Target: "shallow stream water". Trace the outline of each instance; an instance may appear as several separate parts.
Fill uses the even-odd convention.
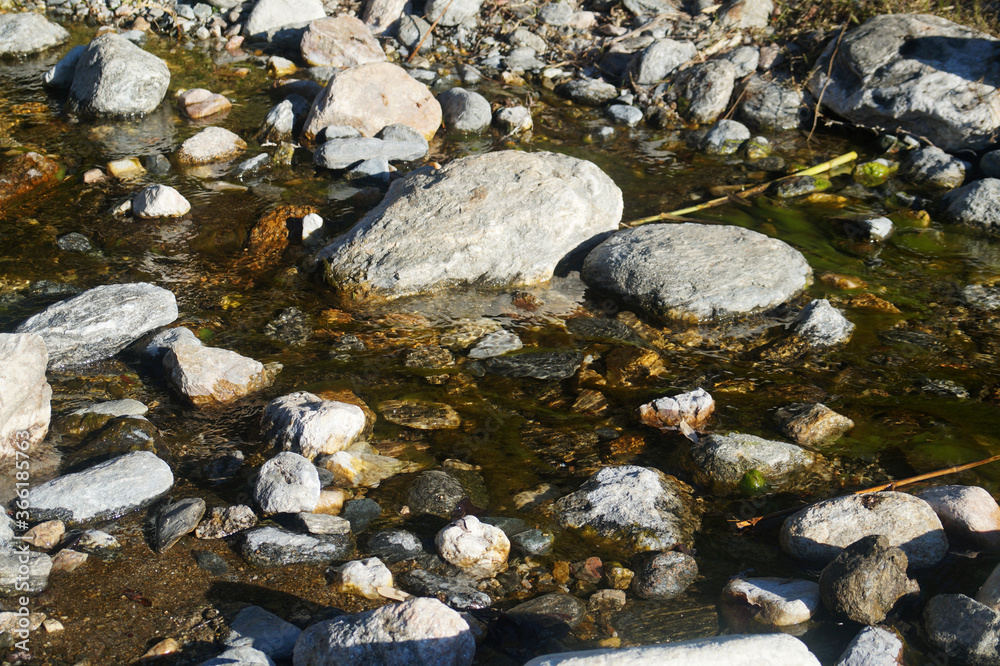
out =
[[[208,123],[221,125],[250,140],[274,100],[260,57],[237,62],[153,37],[144,47],[167,60],[172,72],[171,92],[197,86],[224,93],[235,103],[227,118],[187,121],[165,100],[158,113],[135,123],[77,121],[62,114],[61,101],[42,90],[39,77],[63,52],[0,66],[0,157],[30,149],[50,155],[68,168],[65,182],[0,214],[0,331],[63,296],[29,288],[41,280],[82,289],[111,282],[151,281],[175,291],[181,320],[209,344],[285,365],[272,388],[229,408],[201,412],[188,406],[157,376],[127,358],[51,375],[54,416],[94,400],[132,397],[146,403],[159,434],[155,449],[176,471],[175,498],[198,495],[213,505],[247,501],[246,477],[268,457],[259,439],[260,412],[269,399],[296,390],[351,390],[373,408],[382,400],[416,398],[448,403],[463,417],[458,430],[414,431],[377,419],[370,442],[422,471],[451,458],[480,468],[491,496],[487,515],[517,515],[510,498],[548,482],[565,495],[603,464],[653,465],[690,483],[683,437],[657,433],[639,424],[633,411],[651,399],[703,386],[718,403],[709,429],[781,438],[770,417],[776,408],[797,401],[821,402],[856,421],[856,428],[821,451],[837,464],[830,484],[749,500],[703,497],[706,524],[694,543],[701,576],[683,596],[668,602],[633,601],[611,620],[581,625],[563,644],[581,649],[617,635],[624,646],[719,634],[715,603],[725,580],[738,573],[816,577],[779,552],[775,523],[738,535],[727,522],[1000,453],[996,424],[1000,415],[1000,317],[967,305],[961,289],[1000,278],[1000,244],[889,207],[891,187],[866,191],[844,174],[832,176],[832,201],[761,197],[748,206],[725,206],[695,216],[705,221],[738,224],[784,240],[804,253],[818,278],[826,272],[849,276],[866,286],[842,290],[819,278],[799,300],[768,318],[699,327],[646,321],[582,285],[574,274],[523,292],[450,293],[369,308],[337,309],[332,293],[306,271],[307,253],[294,245],[272,269],[252,271],[241,261],[248,231],[261,215],[280,204],[313,205],[336,230],[346,229],[374,205],[378,197],[353,191],[334,174],[317,170],[304,150],[291,168],[273,170],[252,188],[226,177],[226,168],[185,170],[175,165],[168,176],[85,186],[80,174],[113,159],[174,150]],[[124,544],[123,556],[109,563],[92,559],[74,573],[56,575],[31,608],[62,620],[65,632],[33,636],[31,663],[128,663],[164,637],[188,642],[182,655],[158,663],[195,663],[216,653],[211,644],[224,613],[238,603],[255,602],[293,621],[304,621],[324,605],[352,611],[376,604],[333,594],[320,567],[300,566],[261,571],[244,563],[223,542],[200,542],[189,536],[162,556],[152,553],[144,539],[143,516],[130,516],[109,528]],[[626,221],[713,198],[712,186],[756,184],[779,175],[749,172],[738,159],[707,157],[689,149],[680,133],[647,129],[616,129],[613,139],[596,139],[603,118],[539,90],[531,92],[535,132],[525,140],[438,133],[428,158],[442,163],[459,156],[505,148],[564,152],[599,164],[624,191]],[[476,375],[459,351],[456,366],[434,371],[407,368],[404,354],[415,346],[446,345],[482,326],[485,319],[515,331],[529,348],[582,351],[591,359],[585,371],[562,383]],[[757,360],[751,350],[781,333],[793,314],[810,298],[828,298],[858,326],[847,348],[787,362]],[[788,164],[812,165],[854,149],[866,160],[880,155],[872,137],[792,134],[768,137]],[[153,181],[175,186],[192,204],[192,212],[181,220],[143,221],[109,214],[110,206]],[[956,553],[925,579],[925,591],[974,591],[999,558]],[[383,514],[368,531],[396,525],[432,534],[441,523],[401,515],[409,473],[366,493],[382,505]],[[821,616],[817,622],[794,628],[824,661],[832,662],[855,631]],[[662,363],[651,376],[610,382],[605,361],[617,349],[654,349]],[[265,337],[264,327],[280,310],[293,306],[305,312],[316,330],[305,344],[292,346]],[[838,220],[856,214],[890,215],[898,228],[881,246],[853,241]],[[551,557],[535,558],[543,566],[595,556],[622,561],[613,544],[596,545],[562,534]],[[643,342],[569,332],[565,320],[580,315],[629,323]],[[519,664],[536,650],[496,631],[479,652],[479,663]],[[246,454],[245,474],[220,485],[204,479],[204,465],[237,448]],[[944,479],[1000,491],[1000,466],[990,465]],[[230,573],[215,577],[196,567],[191,550],[216,551],[230,566]],[[598,414],[571,408],[583,388],[603,392],[609,406]],[[85,234],[95,245],[91,253],[62,252],[54,240],[70,231]],[[529,99],[529,91],[487,82],[478,89],[490,99]],[[915,664],[925,659],[918,628],[900,622]],[[351,333],[367,345],[364,351],[333,351],[336,339]],[[69,461],[79,442],[55,439]],[[90,40],[92,29],[75,29],[73,44]],[[519,515],[550,528],[543,514]]]

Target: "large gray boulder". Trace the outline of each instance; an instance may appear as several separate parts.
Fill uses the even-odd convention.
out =
[[[251,11],[243,26],[243,34],[249,37],[269,39],[283,29],[295,28],[304,29],[311,21],[325,18],[326,14],[321,0],[258,0]],[[300,39],[302,30],[298,30],[297,35]]]
[[[173,292],[147,283],[129,283],[97,286],[69,299],[54,304],[23,322],[16,329],[16,333],[36,333],[44,339],[48,354],[49,367],[58,367],[91,362],[111,357],[144,334],[174,321],[179,316]]]
[[[113,117],[142,115],[153,111],[163,99],[170,82],[170,74],[166,64],[163,60],[145,51],[120,35],[113,33],[107,33],[93,39],[79,60],[69,93],[68,110],[87,116],[109,116]]]
[[[622,193],[611,179],[592,163],[560,154],[502,151],[460,159],[436,171],[421,170],[393,183],[381,204],[319,255],[328,265],[327,278],[331,285],[356,297],[391,299],[445,287],[471,285],[508,286],[540,283],[551,279],[559,263],[574,251],[600,239],[601,235],[616,229],[622,212]]]
[[[688,640],[665,644],[559,653],[542,656],[531,660],[524,666],[605,666],[611,664],[618,666],[717,666],[752,666],[764,662],[786,666],[819,666],[820,662],[801,640],[787,634],[776,633],[772,634],[744,635],[740,634]]]
[[[888,538],[890,545],[899,547],[906,555],[910,566],[917,569],[932,566],[937,563],[947,554],[948,541],[940,521],[928,503],[907,493],[886,491],[882,492],[838,497],[812,504],[785,520],[780,533],[780,542],[783,550],[796,557],[815,562],[827,562],[839,555],[842,550],[866,536],[881,534]]]
[[[801,90],[788,83],[766,80],[754,75],[743,87],[738,117],[756,132],[771,132],[796,129],[802,125],[807,114]]]
[[[51,415],[51,401],[52,390],[45,376],[48,359],[45,343],[41,337],[35,334],[0,334],[0,459],[15,457],[18,451],[27,454],[33,447],[44,439],[48,431]]]
[[[554,502],[551,511],[557,521],[565,527],[578,529],[585,533],[619,541],[619,548],[633,552],[669,550],[679,543],[688,544],[699,522],[691,507],[690,490],[680,482],[653,468],[627,465],[616,467],[606,467],[592,475],[577,491]]]
[[[983,178],[947,193],[941,201],[944,206],[943,217],[948,221],[978,230],[996,234],[1000,229],[1000,178]]]
[[[19,13],[0,14],[0,57],[18,57],[40,52],[66,42],[70,35],[66,30],[57,24],[50,22],[40,14],[28,12]]]
[[[468,624],[458,612],[449,608],[437,599],[420,597],[353,615],[347,615],[313,625],[304,631],[296,643],[293,662],[294,666],[339,666],[343,664],[378,664],[382,666],[409,666],[413,664],[434,664],[440,666],[467,666],[472,663],[476,647],[474,638]]]
[[[116,518],[134,510],[148,506],[168,492],[173,485],[173,475],[169,465],[149,451],[136,451],[107,461],[82,471],[62,476],[29,489],[27,499],[31,521],[61,520],[69,525],[80,525]]]
[[[916,14],[889,14],[877,16],[847,33],[842,40],[832,39],[809,78],[808,89],[831,111],[857,124],[889,131],[899,129],[925,137],[943,150],[982,149],[993,143],[1000,123],[1000,61],[997,57],[1000,42],[989,35],[936,16]]]
[[[782,241],[736,226],[688,223],[672,224],[651,224],[617,233],[590,253],[584,263],[581,275],[585,282],[663,319],[702,320],[740,315],[768,309],[783,303],[804,289],[811,281],[812,272],[804,256]]]
[[[1000,613],[962,594],[940,594],[930,599],[924,609],[924,621],[927,640],[935,648],[944,653],[948,663],[982,665],[1000,663]]]

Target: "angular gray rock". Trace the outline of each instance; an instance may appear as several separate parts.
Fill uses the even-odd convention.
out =
[[[370,62],[383,62],[387,58],[379,43],[374,37],[365,23],[352,16],[344,15],[319,19],[310,23],[302,38],[300,48],[304,61],[311,66],[346,68]]]
[[[265,514],[310,512],[315,509],[319,499],[321,487],[318,472],[308,459],[298,454],[285,450],[264,463],[259,472],[253,493],[254,499]]]
[[[481,131],[489,127],[492,121],[492,111],[489,101],[478,93],[459,87],[454,87],[438,95],[438,101],[441,105],[444,125],[452,129],[463,132],[476,132]]]
[[[827,348],[845,344],[849,341],[856,325],[846,319],[840,311],[832,306],[827,299],[814,299],[804,308],[790,325],[792,331],[798,336],[814,347]]]
[[[129,283],[97,286],[69,299],[54,304],[20,324],[16,329],[16,333],[36,333],[43,338],[49,356],[48,367],[60,367],[86,363],[111,357],[144,334],[174,321],[179,316],[173,292],[147,283]]]
[[[109,116],[114,117],[142,115],[153,111],[163,99],[170,82],[170,74],[165,62],[115,33],[106,33],[92,40],[79,60],[70,89],[67,108],[72,112],[87,116]]]
[[[564,635],[580,624],[586,613],[587,608],[584,602],[569,594],[556,592],[541,595],[519,604],[505,613],[507,619],[512,621],[529,635],[540,636]]]
[[[241,647],[231,648],[213,658],[200,663],[199,666],[274,666],[274,661],[263,652],[250,647]],[[218,2],[221,0],[209,0],[212,2]]]
[[[261,567],[286,566],[290,564],[323,564],[350,559],[354,551],[355,545],[353,536],[349,534],[326,535],[321,537],[310,535],[297,534],[281,528],[270,526],[256,528],[242,532],[236,539],[235,550],[250,564]]]
[[[66,42],[70,36],[66,30],[57,24],[49,21],[41,14],[30,12],[0,14],[0,57],[18,57],[40,52]]]
[[[755,76],[744,85],[737,117],[755,131],[769,133],[796,129],[803,125],[804,120],[808,113],[801,91],[794,86],[778,81],[769,81]]]
[[[669,550],[679,543],[687,544],[699,522],[691,507],[690,490],[678,481],[653,468],[634,466],[605,467],[590,477],[579,490],[554,502],[550,510],[558,522],[565,527],[591,531],[601,537],[619,540],[621,549],[628,552]]]
[[[345,169],[366,160],[383,159],[390,162],[419,160],[426,155],[428,148],[427,143],[421,136],[421,141],[389,141],[372,137],[357,137],[355,138],[338,138],[325,141],[314,153],[314,162],[319,166],[330,169]]]
[[[701,320],[745,314],[774,307],[788,300],[807,286],[813,274],[804,256],[783,242],[740,227],[689,223],[651,224],[619,232],[593,250],[585,260],[581,276],[589,286],[600,289],[663,319]]]
[[[697,48],[693,42],[687,41],[677,41],[668,38],[658,40],[644,49],[635,61],[633,77],[636,83],[640,85],[653,85],[665,79],[682,65],[694,58],[697,54]]]
[[[652,554],[643,558],[642,563],[635,570],[635,576],[632,581],[631,590],[642,599],[667,600],[678,596],[693,583],[699,571],[695,559],[689,555],[676,551],[669,551]]]
[[[756,663],[763,656],[771,663],[783,666],[819,666],[819,661],[802,641],[788,634],[773,633],[769,634],[732,635],[688,640],[661,645],[656,645],[559,653],[542,656],[528,662],[523,666],[603,666],[613,663],[617,666],[642,666],[655,664],[659,666],[712,666]]]
[[[765,439],[751,435],[739,433],[711,434],[691,446],[691,456],[696,466],[696,477],[716,494],[728,494],[736,492],[744,475],[753,469],[759,472],[773,488],[785,489],[811,474],[822,474],[824,463],[822,457],[793,444]]]
[[[940,594],[930,599],[923,610],[924,626],[928,642],[943,653],[949,660],[959,664],[982,665],[1000,663],[1000,614],[963,594]]]
[[[774,418],[783,435],[804,446],[812,446],[835,440],[855,426],[854,421],[832,410],[820,403],[809,404],[794,403],[775,411]]]
[[[927,146],[912,152],[900,169],[900,173],[916,185],[941,189],[952,189],[962,186],[966,172],[965,163],[935,146]]]
[[[751,631],[753,626],[769,628],[791,626],[810,620],[821,606],[819,585],[811,580],[767,577],[755,578],[744,578],[740,577],[729,581],[723,589],[719,605],[720,613],[733,631]]]
[[[262,652],[273,659],[287,659],[292,656],[296,640],[302,632],[299,628],[258,606],[251,606],[241,610],[229,623],[231,631],[222,644],[229,648],[251,647]]]
[[[439,25],[446,26],[457,26],[478,15],[482,4],[482,0],[429,0],[426,4],[424,13],[430,21],[438,21]]]
[[[137,217],[145,219],[153,219],[163,217],[180,217],[190,212],[190,203],[173,187],[161,184],[154,184],[138,192],[132,202],[132,212]]]
[[[433,664],[441,666],[470,666],[475,654],[476,644],[468,624],[458,612],[449,608],[436,599],[416,598],[400,603],[315,624],[304,631],[296,644],[293,662],[294,666],[339,666],[343,664],[379,664],[383,666],[410,666],[414,664]]]
[[[882,535],[865,536],[846,548],[823,569],[819,581],[820,593],[825,607],[839,617],[863,624],[872,625],[882,622],[899,599],[915,588],[906,575],[907,557],[900,548],[889,545],[888,539]]]
[[[939,517],[949,537],[969,543],[989,551],[1000,552],[1000,506],[986,489],[978,486],[947,485],[928,488],[916,493],[917,497],[927,502]]]
[[[20,547],[0,552],[0,597],[16,597],[22,595],[32,595],[37,594],[45,590],[52,567],[52,560],[49,555],[26,550],[26,545],[23,551]]]
[[[505,354],[511,351],[516,351],[522,348],[523,344],[519,337],[506,329],[502,329],[488,334],[479,340],[469,352],[469,358],[481,359],[488,358]]]
[[[668,93],[667,100],[679,104],[681,115],[692,122],[702,124],[713,123],[727,108],[735,86],[735,67],[730,61],[717,59],[693,65],[676,78],[674,86]]]
[[[420,569],[412,569],[399,576],[398,587],[415,596],[435,598],[452,608],[461,611],[489,608],[493,603],[489,595],[477,589],[477,579],[463,574],[450,574],[446,577],[436,575]]]
[[[933,144],[945,150],[982,149],[993,143],[1000,120],[1000,92],[996,88],[1000,66],[995,57],[998,42],[992,36],[936,16],[921,14],[883,14],[846,33],[842,40],[831,40],[808,80],[808,89],[831,111],[857,124],[890,131],[901,129],[914,135],[927,137]],[[831,76],[826,76],[836,50]]]
[[[985,178],[948,192],[941,200],[944,206],[943,217],[948,221],[978,230],[996,234],[1000,231],[1000,178]]]
[[[863,628],[848,645],[838,659],[835,666],[897,666],[903,663],[903,656],[904,644],[897,634],[885,628],[876,626]]]
[[[801,559],[819,562],[829,562],[845,548],[865,536],[883,533],[891,545],[900,547],[907,556],[910,567],[918,569],[933,566],[947,554],[948,541],[940,521],[930,506],[921,499],[901,492],[883,491],[883,492],[844,496],[822,501],[806,508],[785,520],[780,533],[780,541],[783,551]]]
[[[198,497],[184,499],[164,507],[158,515],[156,523],[156,540],[155,547],[157,552],[163,553],[172,546],[183,536],[193,531],[198,525],[205,513],[206,507],[205,501]]]
[[[394,182],[380,205],[318,255],[329,264],[327,280],[342,291],[362,297],[391,299],[445,287],[484,284],[492,287],[539,283],[551,279],[558,265],[571,253],[617,227],[622,211],[621,192],[609,177],[593,164],[564,155],[502,151],[461,159],[433,172],[419,171]],[[449,210],[448,216],[438,215],[439,210]]]
[[[733,120],[723,119],[716,122],[707,133],[702,143],[704,150],[710,154],[719,155],[729,155],[738,151],[741,145],[750,139],[750,130],[743,124]]]
[[[44,341],[39,335],[31,333],[0,334],[0,459],[14,459],[18,451],[25,454],[44,439],[48,432],[51,415],[51,400],[52,390],[45,376],[48,360],[48,355]]]
[[[312,21],[325,18],[326,13],[320,0],[257,0],[245,22],[242,31],[245,36],[257,38],[268,38],[270,34],[285,28],[302,28]]]
[[[58,519],[70,526],[74,526],[113,519],[135,510],[147,507],[172,489],[174,479],[169,465],[149,451],[136,451],[104,462],[82,471],[61,476],[29,489],[27,498],[31,520],[36,521]]]
[[[163,366],[173,387],[198,407],[218,406],[237,400],[272,383],[277,370],[265,366],[257,361],[231,350],[205,346],[196,338],[183,337],[172,344],[163,356]]]
[[[326,400],[307,392],[296,392],[272,400],[265,408],[262,420],[262,433],[264,441],[281,450],[294,452],[312,460],[319,454],[329,454],[344,450],[356,440],[365,428],[365,414],[360,407],[342,402]]]

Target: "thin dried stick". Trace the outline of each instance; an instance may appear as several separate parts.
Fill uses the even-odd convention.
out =
[[[808,144],[811,140],[816,128],[820,114],[820,108],[827,88],[831,81],[832,71],[835,59],[839,51],[840,43],[850,22],[845,22],[840,32],[833,52],[831,56],[826,79],[817,100],[812,126],[806,140]]]
[[[433,31],[450,7],[453,1],[454,0],[449,0],[439,16],[435,19],[426,33],[421,38],[414,49],[406,59],[407,63],[415,57],[419,52],[424,42]]]
[[[946,475],[963,471],[1000,460],[1000,455],[995,455],[988,458],[968,464],[956,466],[886,483],[876,486],[855,491],[849,494],[858,495],[897,489],[897,488]],[[815,503],[795,507],[791,507],[760,516],[740,521],[732,521],[734,528],[740,530],[754,526],[764,520],[797,512]]]

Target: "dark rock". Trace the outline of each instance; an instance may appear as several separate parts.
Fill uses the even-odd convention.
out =
[[[907,557],[903,551],[891,545],[885,535],[866,536],[849,546],[823,569],[819,581],[821,596],[825,606],[836,615],[862,624],[873,625],[883,621],[899,599],[910,591],[910,582],[906,575]]]
[[[400,588],[418,597],[432,597],[457,610],[472,610],[488,608],[493,604],[490,596],[478,590],[475,585],[475,579],[460,573],[447,578],[430,573],[422,569],[414,569],[401,575],[397,579],[397,583]]]
[[[698,573],[697,564],[693,557],[677,551],[668,551],[642,556],[641,565],[634,567],[635,575],[630,587],[640,598],[662,600],[671,599],[679,595],[691,585]]]
[[[507,611],[506,616],[528,634],[538,637],[561,637],[566,635],[581,622],[586,612],[586,604],[575,597],[562,593],[549,593],[519,604]]]
[[[64,251],[85,253],[93,250],[93,246],[89,238],[82,234],[77,232],[71,232],[58,238],[56,242],[57,246]]]
[[[328,535],[321,537],[298,534],[276,527],[264,526],[241,533],[236,542],[236,551],[248,562],[259,567],[285,566],[291,564],[322,564],[350,559],[355,547],[353,535]]]
[[[407,503],[413,513],[424,513],[450,519],[464,501],[468,501],[474,506],[485,508],[487,503],[485,484],[478,474],[459,476],[449,471],[432,470],[423,472],[415,479],[408,492]]]
[[[949,662],[974,666],[1000,663],[1000,613],[962,594],[941,594],[931,598],[923,610],[924,626],[928,642],[946,656]]]
[[[264,328],[264,334],[269,338],[292,345],[300,345],[306,342],[312,334],[312,329],[305,314],[297,308],[292,307],[281,310]]]
[[[380,504],[369,498],[360,498],[362,499],[352,500],[346,502],[341,513],[341,517],[349,521],[352,532],[356,534],[360,533],[366,530],[371,523],[381,515],[382,510]]]
[[[382,530],[372,535],[368,542],[367,549],[370,553],[388,564],[393,564],[413,558],[426,553],[419,538],[412,533],[404,530]]]
[[[199,550],[195,550],[191,552],[198,566],[202,569],[213,575],[218,576],[225,575],[229,570],[229,566],[222,557],[211,551]]]
[[[563,379],[571,377],[576,373],[583,361],[583,355],[578,352],[529,352],[519,354],[488,358],[482,361],[483,365],[489,372],[503,376],[516,378],[527,377],[544,380]]]
[[[198,497],[184,499],[164,507],[158,515],[156,523],[156,550],[161,553],[173,546],[182,536],[191,532],[196,528],[204,515],[206,508],[205,501]]]
[[[378,410],[387,421],[399,425],[422,430],[433,430],[457,428],[461,424],[461,420],[458,414],[450,405],[420,400],[404,399],[383,401],[378,404]]]

